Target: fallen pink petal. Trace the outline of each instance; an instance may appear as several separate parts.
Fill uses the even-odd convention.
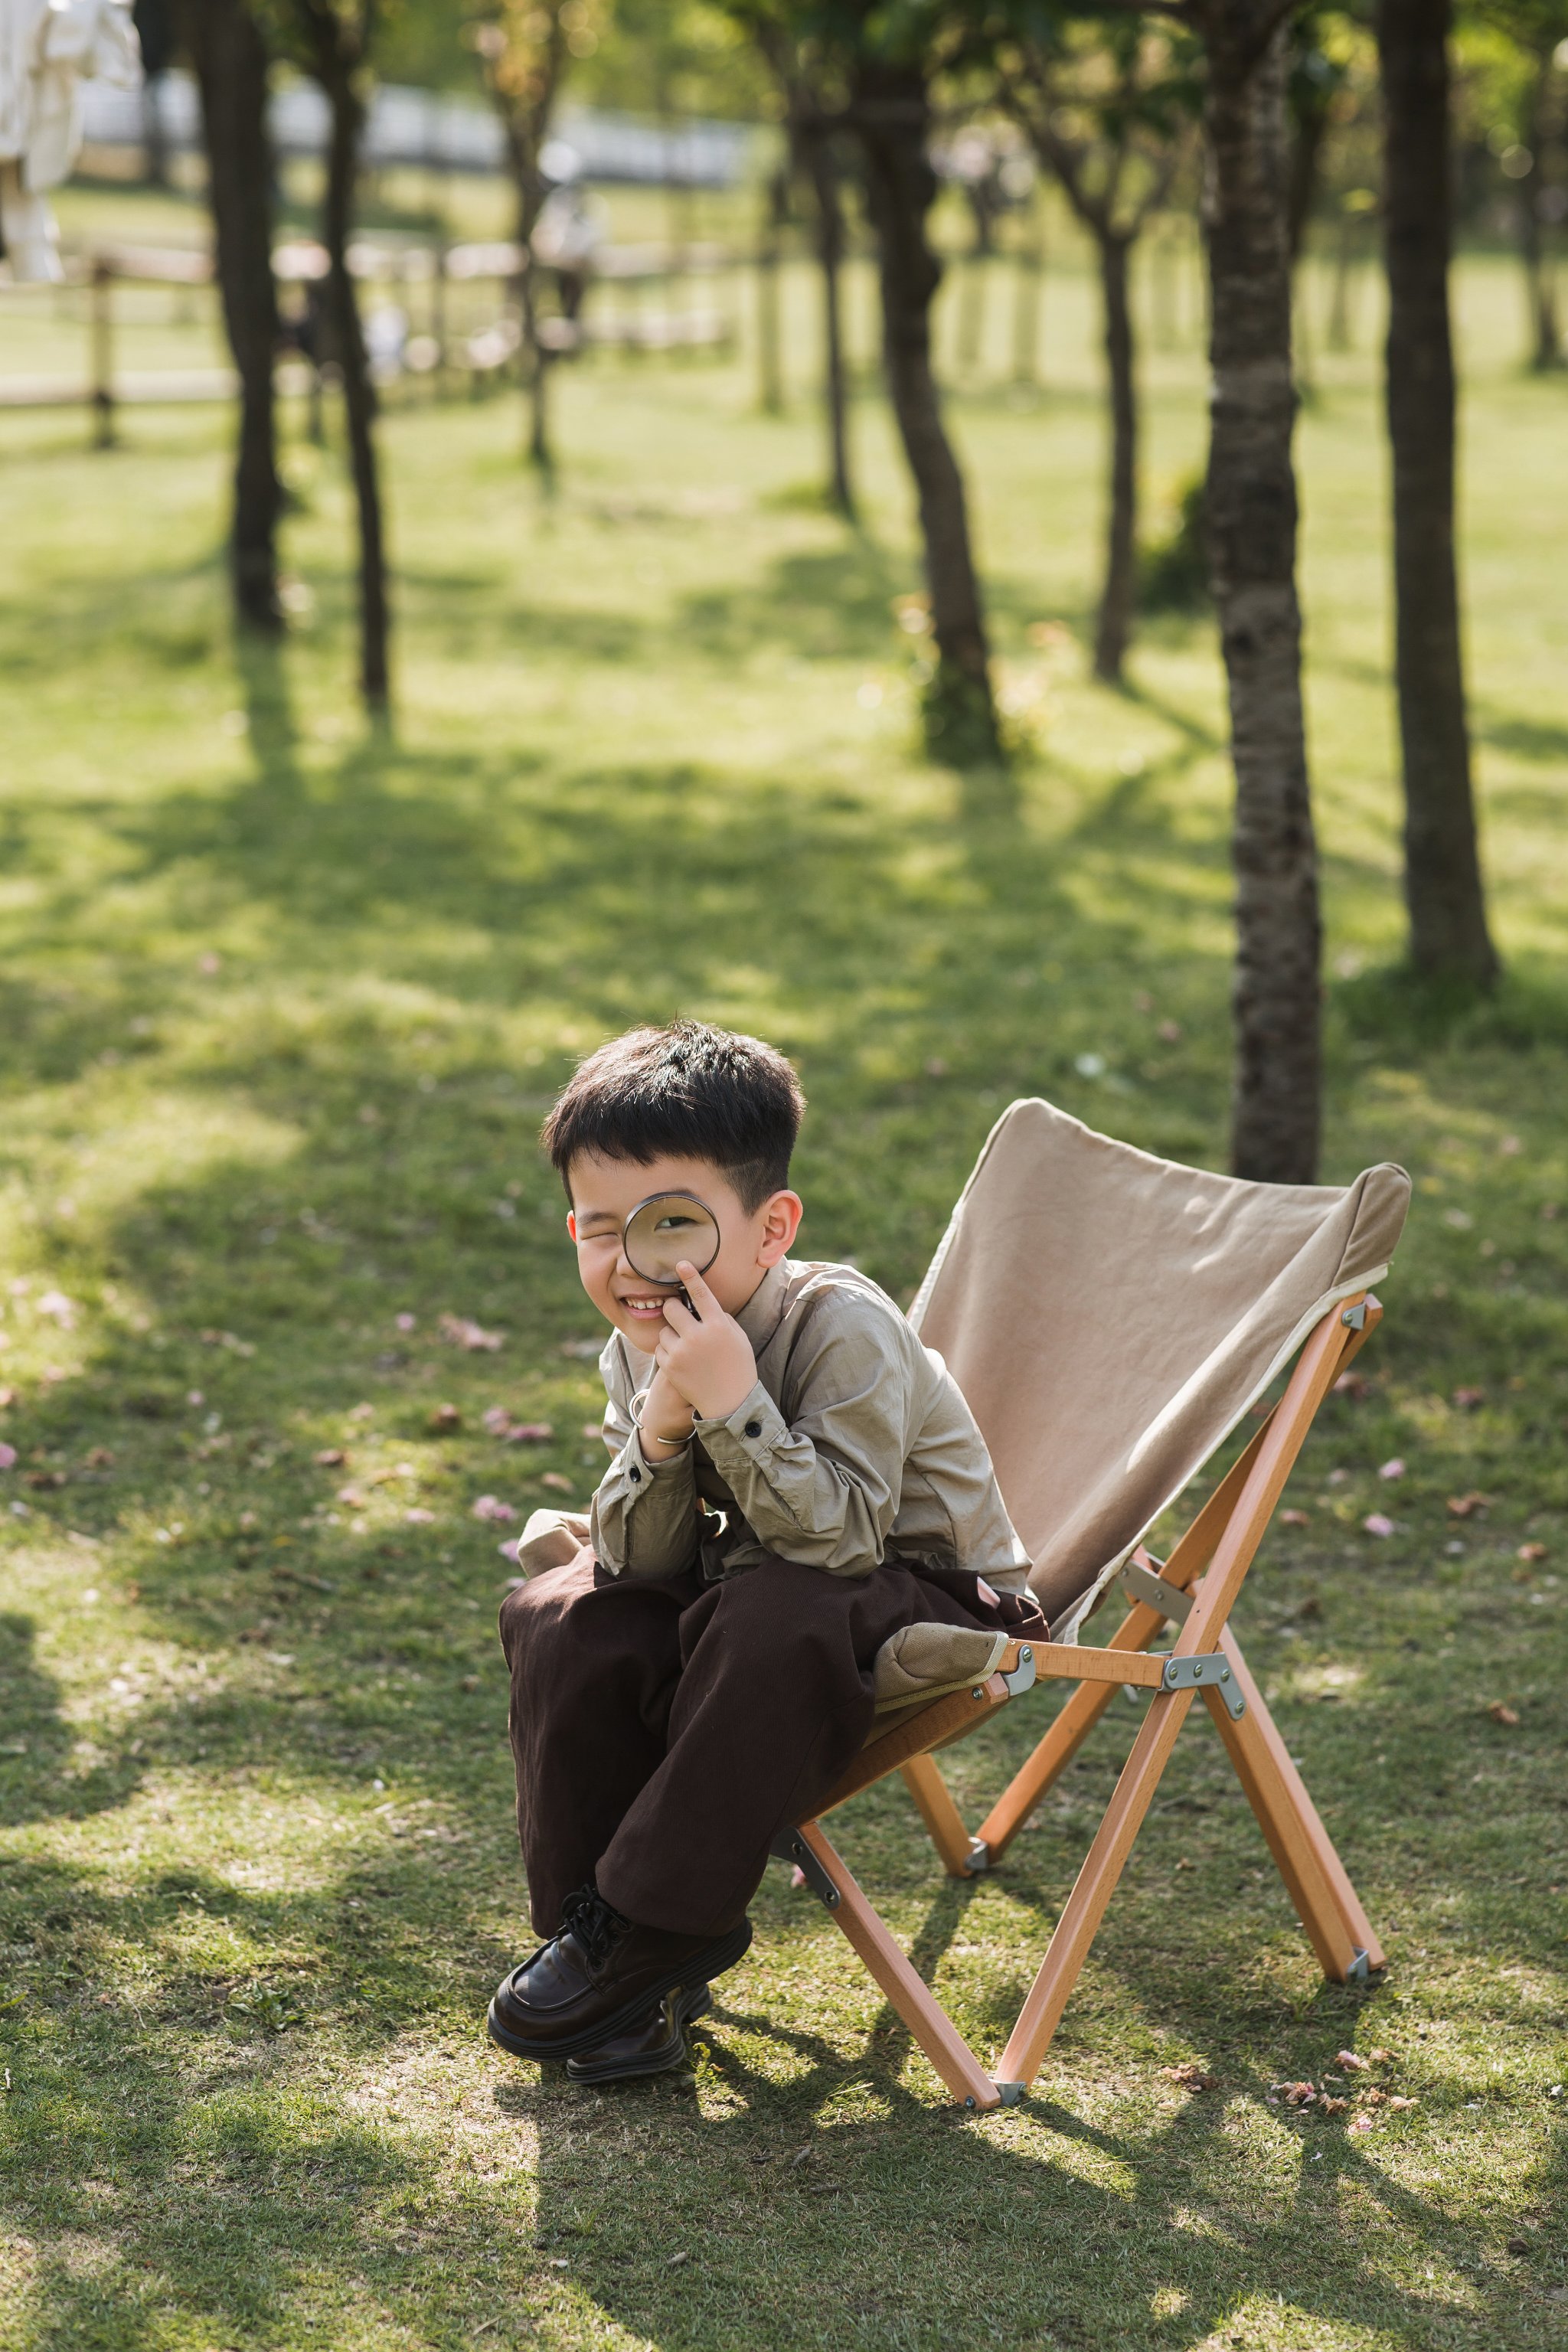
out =
[[[480,1496],[471,1506],[471,1515],[483,1522],[509,1523],[517,1517],[515,1507],[494,1496],[487,1494]]]
[[[16,1449],[7,1444],[0,1443],[0,1470],[8,1470],[15,1466],[18,1457]]]
[[[1405,1474],[1406,1465],[1402,1457],[1393,1457],[1379,1466],[1378,1476],[1384,1481],[1395,1481],[1402,1478]]]
[[[1374,1537],[1382,1538],[1394,1536],[1396,1523],[1384,1514],[1374,1512],[1365,1517],[1362,1522],[1363,1530]]]
[[[488,1330],[472,1319],[447,1313],[440,1317],[440,1328],[444,1337],[450,1342],[470,1352],[498,1351],[502,1344],[502,1336],[499,1333]]]

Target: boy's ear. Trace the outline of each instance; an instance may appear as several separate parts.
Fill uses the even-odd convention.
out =
[[[758,1254],[759,1262],[770,1267],[786,1255],[795,1240],[804,1215],[804,1204],[798,1195],[788,1190],[780,1190],[767,1201],[763,1211],[763,1239]]]
[[[577,1234],[574,1211],[569,1211],[566,1222],[567,1229],[570,1239],[575,1244],[577,1240]]]

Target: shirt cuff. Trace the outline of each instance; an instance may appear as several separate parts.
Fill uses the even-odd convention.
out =
[[[759,1381],[742,1402],[727,1417],[699,1421],[697,1429],[711,1456],[717,1439],[721,1452],[725,1438],[731,1440],[748,1458],[761,1467],[776,1446],[790,1435],[789,1426],[776,1403]]]
[[[687,1444],[672,1455],[656,1460],[650,1459],[643,1449],[640,1431],[635,1426],[620,1455],[622,1474],[628,1485],[627,1509],[660,1478],[686,1464],[689,1460],[690,1447]]]

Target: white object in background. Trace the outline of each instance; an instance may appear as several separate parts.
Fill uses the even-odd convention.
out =
[[[129,0],[0,0],[0,228],[13,277],[21,280],[58,280],[61,276],[57,228],[44,193],[66,180],[76,161],[82,139],[80,86],[96,78],[123,89],[137,89],[142,79],[140,49]]]

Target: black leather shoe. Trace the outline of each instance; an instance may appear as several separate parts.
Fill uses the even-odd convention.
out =
[[[705,1982],[682,1992],[668,1995],[650,2014],[579,2058],[568,2060],[564,2070],[572,2082],[587,2084],[650,2076],[686,2066],[689,2062],[685,2028],[711,2007],[710,1988]]]
[[[749,1919],[718,1937],[686,1936],[627,1922],[591,1886],[576,1892],[563,1902],[562,1930],[504,1979],[489,2006],[488,2028],[495,2042],[521,2057],[562,2061],[582,2054],[645,2019],[665,1996],[700,1984],[733,1965],[749,1948],[752,1930]]]

